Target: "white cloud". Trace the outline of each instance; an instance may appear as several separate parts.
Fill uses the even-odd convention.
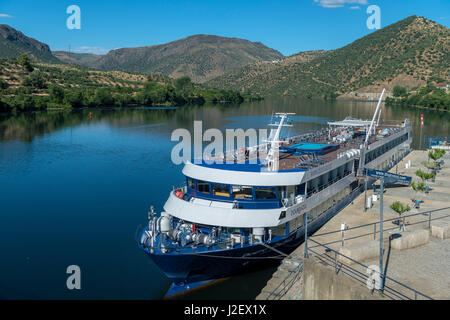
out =
[[[313,1],[317,3],[321,6],[327,8],[335,8],[342,7],[346,4],[357,4],[366,5],[368,4],[367,0],[315,0]],[[354,9],[356,8],[354,7],[353,7]]]
[[[72,48],[72,52],[79,53],[89,53],[101,55],[107,54],[109,51],[110,50],[102,47],[98,47],[80,46],[82,47],[77,47],[73,49]]]
[[[12,18],[14,17],[8,14],[0,13],[0,18]]]

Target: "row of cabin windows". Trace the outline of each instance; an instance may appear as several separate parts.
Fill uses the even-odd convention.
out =
[[[408,133],[407,133],[391,141],[390,142],[367,153],[365,161],[366,164],[372,161],[378,157],[382,155],[393,148],[397,146],[408,139]]]
[[[293,186],[267,187],[257,187],[237,185],[229,185],[213,183],[187,178],[187,184],[189,188],[204,194],[217,196],[234,199],[257,200],[272,200],[288,198],[291,202],[297,195],[311,195],[322,190],[328,186],[336,182],[351,173],[353,168],[352,162],[349,162],[339,167],[311,180],[307,184],[307,191],[305,182],[299,185]]]
[[[309,222],[316,219],[328,210],[338,202],[342,200],[346,197],[351,193],[352,188],[349,186],[340,191],[333,196],[307,212],[309,216],[308,221]],[[270,228],[272,232],[272,237],[279,236],[285,236],[295,231],[300,228],[304,226],[304,216],[303,214],[289,221],[289,228],[287,228],[287,223],[274,227]],[[246,228],[229,228],[223,227],[223,232],[228,234],[235,233],[239,233],[243,235],[247,236],[251,234],[251,230]]]
[[[236,199],[240,199],[253,200],[254,198],[258,200],[271,200],[277,199],[277,193],[278,191],[276,187],[257,187],[237,185],[230,185],[211,183],[204,181],[187,178],[187,184],[189,188],[205,194],[223,197]]]

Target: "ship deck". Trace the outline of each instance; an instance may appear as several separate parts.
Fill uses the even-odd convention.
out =
[[[359,150],[365,139],[365,135],[354,136],[347,140],[341,141],[334,139],[340,135],[346,129],[340,128],[324,129],[310,133],[290,138],[280,146],[279,159],[279,171],[290,171],[294,170],[303,171],[317,167],[337,159],[340,153],[344,153],[352,149],[357,149]],[[254,171],[261,171],[265,165],[267,151],[264,146],[259,146],[258,150],[254,150],[247,153],[233,151],[226,154],[211,158],[208,160],[219,160],[224,161],[224,165],[219,166],[221,169],[238,170],[238,166],[225,165],[231,163],[235,164],[244,163]],[[309,144],[313,150],[315,145],[336,146],[336,149],[324,154],[315,153],[311,150],[307,152],[302,152],[300,148],[298,153],[284,152],[282,147],[290,148],[299,144]],[[377,141],[385,139],[400,131],[403,127],[396,125],[381,125],[376,127],[376,131],[379,132],[388,129],[389,133],[383,136],[379,135],[371,135],[368,142],[369,146]],[[249,165],[253,161],[254,165]]]

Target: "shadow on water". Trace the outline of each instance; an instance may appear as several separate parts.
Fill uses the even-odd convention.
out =
[[[194,120],[203,120],[203,130],[218,128],[223,131],[228,128],[265,128],[273,112],[295,112],[293,133],[300,133],[326,126],[327,120],[340,120],[348,116],[370,119],[377,103],[305,100],[294,98],[269,98],[263,101],[246,103],[239,105],[210,105],[175,108],[97,109],[40,112],[15,115],[0,115],[0,193],[2,197],[2,213],[0,217],[0,242],[7,245],[0,246],[0,256],[7,257],[0,266],[0,296],[9,299],[162,299],[171,283],[145,254],[138,249],[133,237],[137,226],[146,223],[147,211],[152,203],[160,213],[173,185],[177,185],[184,180],[180,166],[171,163],[171,150],[178,141],[171,141],[171,133],[178,128],[186,128],[192,132]],[[254,299],[275,270],[275,265],[228,279],[185,295],[182,299]],[[381,118],[384,122],[401,121],[405,118],[411,119],[414,132],[414,145],[418,146],[420,127],[420,113],[425,115],[424,135],[429,136],[449,136],[450,114],[398,107],[384,108]],[[82,290],[76,292],[66,289],[66,267],[73,264],[79,265],[82,272]]]

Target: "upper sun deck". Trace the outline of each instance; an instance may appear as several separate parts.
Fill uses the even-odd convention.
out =
[[[360,150],[365,140],[366,136],[364,128],[352,127],[340,127],[319,130],[309,133],[284,139],[280,144],[279,151],[279,168],[278,172],[296,172],[307,171],[325,164],[337,159],[342,155],[352,150]],[[193,162],[199,166],[223,170],[250,172],[267,172],[267,160],[268,144],[264,144],[258,146],[245,148],[238,150],[230,151],[226,153],[211,157],[199,163]],[[401,125],[380,125],[375,128],[376,134],[369,135],[368,144],[368,149],[383,144],[383,140],[387,140],[391,137],[399,134],[406,128]]]

